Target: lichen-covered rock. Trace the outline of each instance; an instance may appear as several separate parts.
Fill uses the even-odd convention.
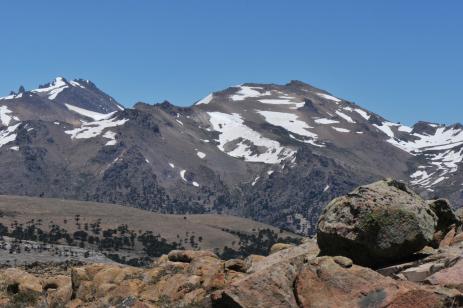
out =
[[[428,203],[431,209],[437,217],[437,223],[436,230],[440,231],[444,234],[448,232],[453,225],[458,226],[461,224],[460,220],[452,209],[450,204],[447,199],[437,199],[435,200],[429,200]]]
[[[335,199],[326,206],[318,222],[317,239],[322,254],[331,255],[342,255],[351,258],[356,264],[372,266],[376,266],[407,257],[421,249],[432,241],[437,221],[437,217],[424,200],[402,183],[397,181],[388,179],[376,182],[369,185],[359,187],[349,194]]]

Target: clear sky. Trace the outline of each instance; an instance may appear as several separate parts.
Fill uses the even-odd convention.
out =
[[[227,0],[182,1],[178,0],[137,0],[33,1],[0,1],[0,97],[22,84],[29,89],[58,77],[89,79],[125,105],[132,106],[135,101],[158,102],[166,99],[177,105],[190,105],[210,92],[246,82],[286,83],[294,78],[327,90],[338,96],[351,100],[391,120],[411,124],[420,119],[442,123],[463,122],[463,0],[434,1],[422,0],[355,1]]]

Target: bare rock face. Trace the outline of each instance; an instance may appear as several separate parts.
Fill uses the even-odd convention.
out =
[[[274,253],[264,258],[253,264],[248,270],[248,274],[230,284],[224,291],[214,296],[213,301],[214,307],[297,307],[297,302],[294,293],[293,284],[305,260],[313,258],[317,255],[319,251],[315,241],[309,241],[299,246],[291,247]]]
[[[307,266],[304,266],[298,275],[295,284],[295,290],[297,301],[300,307],[411,307],[406,304],[415,304],[418,300],[423,307],[439,307],[444,305],[444,298],[429,290],[385,277],[370,269],[354,265],[346,267],[341,264],[337,263],[335,259],[331,257],[320,257],[309,262]]]
[[[432,242],[438,219],[425,200],[411,190],[403,183],[393,180],[383,180],[369,185],[359,187],[345,196],[336,198],[326,206],[318,222],[317,240],[322,253],[328,255],[343,255],[350,258],[358,265],[376,266],[405,258]]]
[[[463,260],[460,255],[460,258],[456,261],[454,261],[454,264],[449,267],[435,273],[430,276],[425,280],[432,285],[438,285],[457,289],[461,292],[463,292]]]
[[[272,307],[298,307],[313,308],[336,307],[404,307],[458,307],[463,304],[463,298],[461,292],[455,289],[456,284],[448,283],[455,275],[446,275],[444,271],[441,277],[434,276],[433,285],[418,284],[404,279],[395,279],[383,275],[369,268],[354,265],[349,258],[341,256],[328,256],[316,257],[310,245],[304,244],[299,246],[286,249],[271,255],[259,262],[260,266],[245,276],[233,282],[222,291],[213,293],[211,297],[213,307],[237,308]]]

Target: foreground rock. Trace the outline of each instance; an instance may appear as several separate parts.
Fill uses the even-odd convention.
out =
[[[463,297],[460,291],[451,286],[418,284],[411,282],[384,276],[374,270],[356,265],[348,258],[340,256],[331,257],[327,256],[316,257],[317,248],[313,244],[307,243],[297,247],[290,248],[274,254],[259,262],[254,271],[239,279],[223,290],[212,295],[212,304],[216,307],[241,308],[260,307],[350,307],[460,307],[463,303]],[[442,283],[448,283],[442,279]]]
[[[213,297],[213,302],[216,307],[297,307],[297,302],[294,296],[294,288],[293,284],[305,261],[314,258],[318,255],[319,251],[315,241],[309,241],[299,246],[291,247],[276,252],[254,264],[248,270],[248,275],[242,277],[234,282],[221,293],[217,294]]]
[[[438,220],[436,215],[425,200],[419,196],[402,183],[394,180],[384,180],[368,185],[359,187],[347,195],[335,199],[327,205],[319,220],[317,236],[318,243],[323,254],[330,255],[343,255],[349,257],[357,264],[371,266],[376,266],[405,258],[432,242]]]
[[[425,282],[421,284],[405,279],[404,270],[419,272],[418,264],[404,265],[394,272],[390,269],[387,277],[371,269],[355,265],[350,258],[339,256],[318,256],[319,250],[315,240],[308,240],[304,244],[280,250],[266,257],[253,255],[244,260],[236,259],[224,261],[208,251],[175,251],[163,256],[150,268],[138,268],[113,264],[92,264],[73,267],[58,274],[55,266],[48,271],[41,268],[34,274],[18,268],[0,269],[0,307],[218,307],[371,307],[459,307],[463,305],[462,287],[463,267],[461,252],[452,245],[440,252],[428,256],[423,262],[432,262],[434,270],[421,279]],[[436,265],[441,261],[445,264],[440,267]],[[442,254],[447,256],[444,261]]]
[[[397,279],[423,283],[451,288],[463,291],[463,232],[459,229],[451,229],[444,238],[439,249],[425,249],[420,253],[425,257],[412,261],[394,265],[384,268],[379,269],[378,272],[385,275],[393,277]]]
[[[295,285],[295,292],[297,301],[301,307],[424,307],[444,307],[450,298],[444,294],[440,294],[429,288],[419,286],[385,277],[370,269],[354,265],[346,266],[342,263],[337,262],[336,257],[321,257],[310,261],[307,266],[303,267],[297,277]]]

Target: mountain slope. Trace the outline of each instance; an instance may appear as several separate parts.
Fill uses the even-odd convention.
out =
[[[312,233],[321,208],[332,198],[349,192],[356,186],[385,177],[392,177],[407,181],[428,198],[437,195],[450,198],[458,207],[462,204],[463,127],[459,125],[446,126],[421,122],[411,127],[393,123],[351,102],[338,98],[327,92],[298,81],[293,81],[285,85],[265,84],[245,84],[212,93],[189,108],[177,107],[167,102],[153,105],[138,103],[131,109],[123,109],[114,99],[98,90],[93,83],[80,80],[70,82],[58,77],[54,82],[36,90],[20,91],[0,100],[1,121],[4,127],[0,132],[0,168],[5,176],[0,179],[0,193],[55,197],[122,204],[165,213],[225,213],[247,217],[302,233]]]

